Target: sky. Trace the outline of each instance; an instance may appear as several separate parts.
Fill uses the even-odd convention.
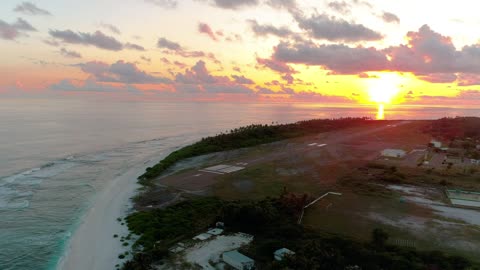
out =
[[[471,0],[442,1],[340,0],[323,1],[317,0],[44,0],[31,1],[2,0],[0,4],[0,97],[47,97],[80,96],[84,95],[131,100],[200,101],[226,101],[299,102],[361,104],[383,103],[423,105],[480,105],[480,19]]]

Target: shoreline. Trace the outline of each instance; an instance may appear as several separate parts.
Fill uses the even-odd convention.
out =
[[[124,218],[128,211],[132,209],[132,204],[131,199],[136,193],[141,186],[137,183],[137,177],[145,172],[146,168],[151,166],[157,162],[150,157],[130,168],[122,174],[116,177],[105,186],[101,192],[96,195],[94,200],[70,238],[67,242],[62,256],[56,266],[56,270],[115,269],[116,264],[122,264],[124,260],[119,260],[118,255],[131,249],[130,245],[123,247],[119,237],[128,235],[128,229],[126,225],[121,225],[117,218]],[[119,235],[117,239],[112,236],[115,234]],[[160,158],[164,155],[158,155],[154,158]]]

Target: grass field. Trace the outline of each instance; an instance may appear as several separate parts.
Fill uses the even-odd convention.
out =
[[[268,162],[268,163],[252,166],[234,174],[222,175],[219,181],[213,187],[213,194],[225,200],[237,200],[241,199],[250,200],[260,200],[269,197],[278,197],[282,192],[285,186],[288,191],[298,193],[308,193],[314,196],[326,188],[304,174],[306,173],[291,167],[287,167],[279,162]]]
[[[407,193],[393,191],[390,196],[375,196],[374,191],[368,195],[355,193],[347,190],[342,190],[343,195],[339,197],[335,196],[327,197],[305,212],[303,224],[317,230],[327,233],[333,233],[367,241],[373,228],[381,228],[388,232],[393,243],[405,243],[419,249],[426,250],[441,250],[453,254],[466,256],[472,259],[478,260],[477,252],[480,247],[480,231],[477,225],[466,222],[460,219],[445,216],[429,206],[428,203],[436,203],[435,199],[440,197],[435,191],[430,192],[423,197],[411,196]]]

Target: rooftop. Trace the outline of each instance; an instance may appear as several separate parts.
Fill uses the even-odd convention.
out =
[[[236,250],[232,250],[234,251],[230,251],[223,253],[223,257],[225,257],[225,256],[240,263],[250,263],[254,262],[254,260],[240,253]]]

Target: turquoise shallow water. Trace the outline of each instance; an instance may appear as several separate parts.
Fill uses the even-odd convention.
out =
[[[0,269],[5,270],[55,269],[60,257],[82,215],[90,206],[97,193],[111,180],[147,158],[167,153],[176,147],[192,142],[202,137],[252,123],[291,122],[304,119],[349,116],[376,116],[376,107],[330,107],[308,104],[265,104],[165,103],[76,100],[16,99],[18,100],[0,100]],[[475,109],[441,108],[395,108],[390,111],[386,108],[386,118],[433,118],[460,115],[478,115],[479,111]]]

